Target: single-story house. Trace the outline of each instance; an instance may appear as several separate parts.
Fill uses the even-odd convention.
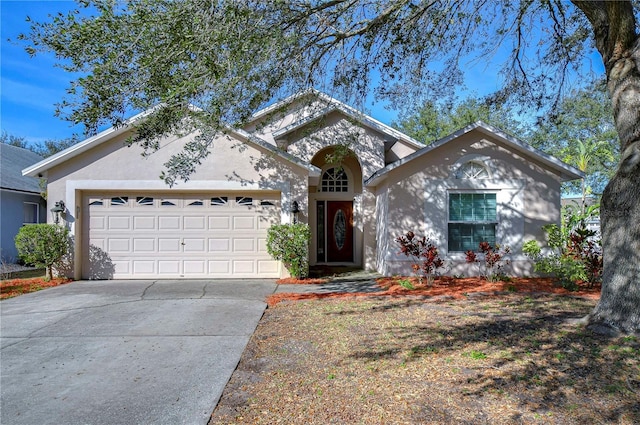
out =
[[[63,217],[75,239],[72,278],[149,278],[280,277],[287,274],[281,264],[271,259],[266,250],[266,231],[273,223],[289,223],[295,219],[309,224],[312,234],[309,253],[311,265],[346,265],[374,270],[386,275],[411,272],[410,263],[393,239],[409,231],[429,236],[438,246],[452,273],[472,273],[463,253],[483,240],[511,246],[511,274],[528,273],[532,264],[521,254],[522,241],[545,238],[540,226],[560,220],[560,183],[582,177],[578,170],[489,125],[477,122],[427,146],[325,94],[310,90],[288,98],[256,113],[244,127],[230,129],[215,139],[211,152],[188,181],[169,187],[158,177],[170,155],[178,153],[195,134],[166,137],[157,151],[143,159],[140,146],[127,147],[124,143],[132,130],[127,126],[109,129],[24,170],[25,175],[48,178],[49,205],[62,199],[67,208]],[[295,215],[291,212],[294,201],[301,211]],[[343,159],[335,164],[331,156]]]
[[[15,246],[14,239],[22,225],[47,222],[46,203],[41,194],[42,190],[38,178],[22,175],[22,170],[27,167],[39,162],[43,159],[40,155],[26,149],[8,144],[0,143],[0,255],[3,262],[8,263],[14,263],[18,261],[18,252]]]

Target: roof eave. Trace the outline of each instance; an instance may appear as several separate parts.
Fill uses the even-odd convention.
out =
[[[35,177],[60,164],[90,149],[115,136],[117,136],[131,130],[131,124],[153,113],[161,104],[140,113],[125,121],[122,126],[116,127],[111,127],[105,130],[47,158],[33,165],[22,170],[22,176],[28,176]]]

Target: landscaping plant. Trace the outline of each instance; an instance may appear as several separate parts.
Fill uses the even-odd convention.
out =
[[[15,244],[21,258],[26,264],[30,264],[39,267],[45,267],[47,271],[47,279],[53,279],[53,268],[60,264],[69,249],[69,235],[68,230],[64,227],[52,224],[32,224],[21,227],[15,238]]]
[[[557,277],[564,288],[575,288],[579,282],[585,282],[591,287],[602,280],[603,261],[601,240],[597,232],[586,227],[586,220],[596,213],[598,206],[591,206],[584,214],[567,212],[563,215],[562,226],[558,226],[554,224],[543,227],[547,235],[547,242],[550,252],[543,253],[539,244],[535,240],[527,241],[523,246],[523,252],[535,262],[534,271],[552,274]]]
[[[412,268],[420,280],[424,277],[428,285],[432,285],[434,279],[437,274],[437,270],[444,266],[444,262],[439,256],[438,249],[430,239],[425,236],[421,237],[417,237],[414,232],[410,231],[405,235],[397,237],[395,241],[400,244],[400,252],[409,257],[413,260]]]
[[[311,235],[309,226],[304,223],[298,223],[294,224],[283,224],[271,226],[268,230],[267,239],[267,251],[275,260],[282,261],[292,277],[299,279],[307,277],[309,271],[308,248]]]
[[[485,241],[479,243],[479,250],[482,255],[482,260],[476,252],[470,250],[466,252],[466,263],[484,263],[484,273],[481,275],[490,282],[495,282],[503,279],[504,275],[504,266],[510,263],[510,260],[504,258],[510,253],[510,248],[507,246],[502,247],[497,244],[494,246]]]

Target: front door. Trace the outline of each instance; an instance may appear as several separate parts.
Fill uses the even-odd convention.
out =
[[[327,201],[327,212],[325,219],[327,235],[326,242],[326,262],[353,262],[353,201]]]

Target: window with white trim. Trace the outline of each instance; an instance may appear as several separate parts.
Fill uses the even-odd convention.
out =
[[[487,242],[494,246],[496,242],[497,206],[496,193],[449,193],[448,252],[455,252],[478,251],[480,242]]]
[[[321,185],[320,192],[348,192],[348,178],[346,172],[341,168],[332,168],[325,171],[322,176],[321,181]]]

